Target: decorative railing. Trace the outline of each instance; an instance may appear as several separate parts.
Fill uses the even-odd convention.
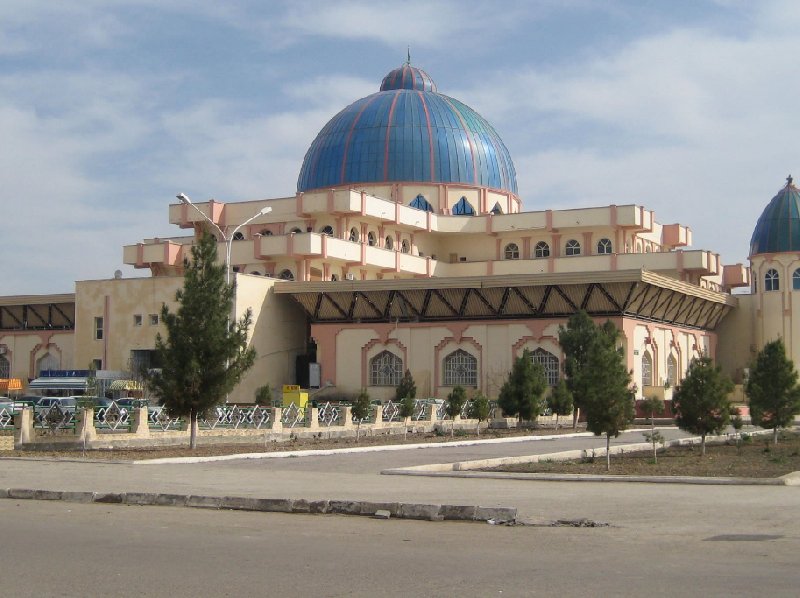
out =
[[[272,412],[270,407],[255,405],[250,406],[226,405],[220,405],[213,410],[213,416],[202,418],[199,422],[199,428],[206,429],[228,428],[233,429],[260,429],[272,427]]]
[[[284,427],[293,428],[297,426],[305,426],[305,409],[292,402],[288,407],[284,407],[281,414],[281,421]]]
[[[34,407],[34,428],[48,430],[52,432],[63,430],[74,430],[76,425],[76,414],[74,409],[70,409],[55,403],[46,407]]]
[[[132,423],[131,413],[127,407],[121,406],[115,401],[106,406],[95,408],[93,415],[95,428],[98,430],[110,430],[114,431],[121,430],[130,431]]]
[[[171,418],[163,406],[152,406],[148,408],[148,425],[150,429],[163,431],[174,430],[180,430],[182,427],[182,422],[181,418]]]
[[[398,404],[392,401],[389,401],[383,405],[382,414],[382,420],[385,422],[392,422],[401,420],[400,413],[400,408]]]
[[[333,425],[342,425],[341,410],[342,407],[338,404],[327,402],[318,408],[318,420],[319,424],[329,427]]]
[[[10,430],[14,428],[14,410],[9,407],[0,408],[0,430]]]
[[[430,408],[430,404],[428,401],[417,399],[415,401],[414,410],[412,414],[412,419],[415,421],[421,421],[426,419],[428,413]]]

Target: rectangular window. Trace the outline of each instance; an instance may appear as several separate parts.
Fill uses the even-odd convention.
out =
[[[150,314],[149,317],[149,321],[151,326],[155,326],[159,324],[159,318],[158,314]]]
[[[100,359],[93,359],[92,362],[92,366],[93,370],[97,371],[102,369],[102,360]]]
[[[134,314],[133,317],[133,326],[138,327],[142,326],[143,322],[143,318],[141,314]]]
[[[95,340],[102,340],[104,332],[103,327],[104,329],[104,321],[103,317],[94,317],[94,322]]]

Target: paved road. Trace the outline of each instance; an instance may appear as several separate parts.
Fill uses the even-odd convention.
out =
[[[798,530],[774,529],[775,538],[747,540],[715,537],[736,531],[737,516],[752,516],[753,512],[727,512],[729,524],[717,533],[688,529],[687,522],[679,521],[673,530],[646,530],[630,525],[589,529],[516,527],[495,527],[484,524],[387,521],[357,518],[212,511],[189,509],[3,500],[0,504],[3,538],[0,566],[4,595],[17,597],[62,596],[169,596],[173,598],[204,596],[390,596],[662,596],[796,596],[800,579],[797,566]],[[654,519],[664,519],[669,513],[653,513]]]

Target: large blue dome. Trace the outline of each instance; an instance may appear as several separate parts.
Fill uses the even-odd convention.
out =
[[[307,152],[298,179],[298,191],[364,184],[417,182],[434,183],[457,183],[500,190],[517,194],[516,172],[509,153],[498,134],[484,118],[460,101],[438,93],[432,79],[420,69],[405,65],[392,71],[384,78],[379,92],[358,100],[333,117],[319,133]]]
[[[764,210],[758,220],[751,239],[750,255],[771,253],[800,251],[800,191],[793,183],[793,178],[789,176],[786,184],[770,202]]]

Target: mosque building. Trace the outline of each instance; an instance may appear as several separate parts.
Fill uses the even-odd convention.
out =
[[[250,339],[258,354],[255,365],[229,399],[235,402],[252,402],[257,387],[299,383],[349,394],[365,387],[373,398],[389,399],[406,368],[414,375],[419,395],[442,398],[459,383],[495,398],[514,360],[528,348],[553,385],[563,373],[558,331],[570,315],[583,308],[599,323],[609,319],[617,326],[638,396],[669,396],[694,357],[709,353],[739,382],[758,349],[771,339],[782,337],[796,363],[800,358],[800,345],[793,343],[800,303],[800,192],[790,179],[761,215],[752,238],[750,266],[722,264],[716,252],[691,248],[692,230],[682,224],[657,222],[655,214],[641,205],[625,204],[561,210],[522,211],[513,159],[496,130],[469,106],[440,92],[429,74],[407,63],[385,75],[378,91],[347,106],[327,123],[311,143],[299,171],[295,196],[234,202],[181,200],[169,206],[169,221],[188,232],[186,236],[148,239],[123,248],[124,263],[150,272],[150,276],[76,282],[74,294],[0,297],[0,377],[38,381],[43,371],[94,366],[103,371],[123,372],[155,366],[153,352],[162,303],[172,307],[193,242],[207,229],[217,235],[221,261],[228,250],[236,288],[234,313],[254,312]]]

